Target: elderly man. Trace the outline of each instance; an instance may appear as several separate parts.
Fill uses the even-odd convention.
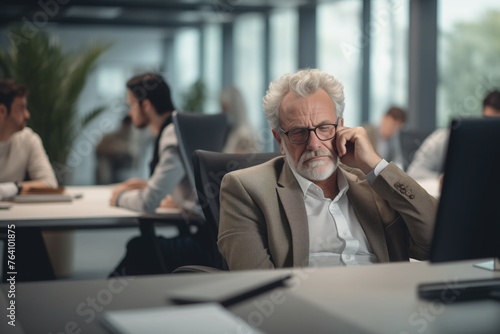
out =
[[[332,76],[315,69],[308,69],[285,75],[270,85],[264,100],[264,108],[268,122],[284,157],[279,157],[261,165],[226,174],[221,184],[221,207],[218,245],[231,270],[313,266],[355,265],[382,262],[428,258],[438,202],[393,163],[385,162],[375,151],[364,129],[345,127],[343,118],[344,100],[343,85]]]

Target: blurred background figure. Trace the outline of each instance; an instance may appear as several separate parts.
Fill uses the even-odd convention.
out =
[[[115,132],[104,135],[101,141],[96,147],[96,184],[106,184],[115,183],[123,181],[129,177],[133,168],[137,153],[137,147],[134,143],[132,122],[131,117],[128,115],[122,119],[120,128]]]
[[[59,185],[39,135],[26,125],[31,116],[27,106],[27,88],[23,85],[8,79],[0,79],[0,195],[0,199],[12,197],[21,193],[25,193],[31,188],[55,188]]]
[[[445,128],[441,129],[438,129],[428,136],[415,154],[415,157],[407,170],[408,175],[421,183],[427,180],[438,180],[443,172],[445,157],[450,133],[449,128]],[[482,104],[482,117],[500,117],[500,90],[496,89],[487,93],[483,99]]]
[[[247,110],[241,92],[236,87],[230,86],[222,91],[219,98],[222,111],[228,115],[231,125],[231,129],[228,135],[227,141],[223,151],[227,153],[253,153],[261,151],[261,146],[257,134],[250,123],[247,117]]]
[[[364,126],[373,145],[379,155],[386,160],[396,163],[400,168],[404,169],[404,160],[401,145],[400,136],[400,132],[406,121],[406,112],[401,108],[393,106],[383,116],[378,126],[368,125]]]

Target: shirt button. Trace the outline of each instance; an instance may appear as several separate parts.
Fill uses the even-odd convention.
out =
[[[351,256],[350,255],[346,255],[345,258],[346,260],[350,260],[351,258]]]

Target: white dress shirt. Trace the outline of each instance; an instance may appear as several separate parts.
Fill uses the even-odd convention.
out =
[[[333,266],[344,265],[348,266],[374,263],[378,262],[369,244],[361,225],[347,196],[347,192],[349,188],[346,178],[339,167],[337,177],[339,193],[333,200],[324,197],[322,189],[310,181],[299,175],[296,171],[292,170],[303,192],[309,228],[309,266]],[[383,159],[372,172],[367,176],[370,182],[387,166],[387,162]]]

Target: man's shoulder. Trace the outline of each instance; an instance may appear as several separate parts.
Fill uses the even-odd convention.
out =
[[[284,156],[278,156],[267,161],[263,163],[249,167],[239,169],[226,173],[238,178],[242,180],[248,180],[252,182],[257,182],[263,180],[268,180],[269,177],[277,179],[282,171],[285,161]]]
[[[30,128],[29,127],[25,127],[25,128],[18,132],[14,134],[13,139],[13,140],[18,141],[27,141],[38,140],[40,139],[39,135]]]

